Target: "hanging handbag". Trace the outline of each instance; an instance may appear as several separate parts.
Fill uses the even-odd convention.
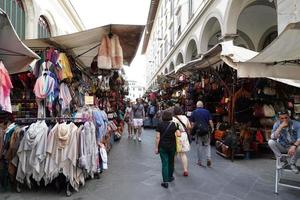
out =
[[[221,140],[219,141],[223,140],[223,139],[225,135],[225,131],[217,130],[215,131],[214,132],[214,136],[215,140]]]
[[[263,90],[263,92],[265,95],[274,96],[276,95],[276,90],[274,88],[268,87],[264,87]]]
[[[276,114],[273,106],[272,105],[268,105],[266,103],[263,107],[264,115],[266,117],[274,117]]]

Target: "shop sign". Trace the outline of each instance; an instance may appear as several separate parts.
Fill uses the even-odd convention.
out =
[[[85,105],[93,105],[94,103],[94,96],[85,96]]]

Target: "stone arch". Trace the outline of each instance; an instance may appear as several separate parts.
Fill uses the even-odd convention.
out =
[[[218,43],[218,38],[216,38],[217,42],[213,41],[213,38],[212,37],[216,36],[219,32],[219,36],[222,36],[223,32],[222,23],[221,17],[219,15],[211,14],[210,17],[209,15],[203,24],[205,25],[202,28],[200,38],[201,36],[200,43],[200,49],[202,53],[206,52],[207,51],[212,47]],[[215,43],[211,43],[212,41]]]
[[[197,56],[199,51],[198,50],[198,45],[197,41],[195,37],[192,37],[189,41],[187,46],[186,49],[185,61],[188,62],[192,60],[196,59]]]
[[[184,62],[183,54],[180,52],[179,52],[176,58],[176,66],[180,64],[183,64]]]
[[[274,27],[269,28],[262,36],[259,42],[258,49],[260,51],[262,51],[271,41],[271,40],[269,41],[265,41],[270,38],[267,38],[271,35],[276,34],[273,36],[277,37],[278,35],[278,27],[276,26],[272,26]],[[268,44],[265,43],[267,42]],[[273,38],[272,39],[273,41]]]
[[[172,61],[169,66],[169,72],[173,72],[175,69],[175,67],[173,61]]]
[[[238,36],[234,41],[234,45],[239,46],[255,51],[255,47],[251,39],[247,34],[242,31],[238,30],[237,32]]]
[[[58,34],[57,27],[55,20],[52,14],[47,10],[43,12],[42,13],[40,16],[44,16],[44,17],[47,21],[49,23],[50,33],[51,36],[56,36]]]
[[[225,18],[224,22],[225,26],[224,28],[227,34],[238,34],[241,36],[241,32],[247,33],[249,41],[251,40],[255,47],[254,50],[260,50],[259,44],[262,34],[264,34],[266,30],[275,25],[277,25],[277,16],[276,5],[275,1],[251,0],[238,1],[234,0],[227,1],[228,2],[225,14]],[[252,28],[255,26],[255,29]],[[245,39],[246,37],[242,38]]]

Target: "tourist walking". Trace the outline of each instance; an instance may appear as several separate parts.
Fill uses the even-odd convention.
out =
[[[191,129],[191,125],[189,120],[184,114],[183,116],[183,111],[181,107],[177,106],[175,106],[174,109],[174,115],[173,120],[177,125],[181,134],[177,138],[177,153],[181,160],[181,161],[183,168],[183,176],[188,176],[188,159],[186,153],[186,152],[190,151],[189,134]]]
[[[143,125],[143,121],[145,118],[145,112],[143,104],[142,99],[138,98],[137,100],[136,98],[136,103],[132,108],[133,112],[133,116],[134,134],[133,138],[135,141],[137,138],[140,143],[141,141],[142,129]]]
[[[133,121],[133,115],[132,102],[128,101],[127,104],[127,108],[126,106],[125,112],[124,119],[127,124],[128,130],[128,137],[130,140],[133,136],[134,131],[133,128],[134,130]]]
[[[211,160],[211,155],[210,136],[210,132],[213,132],[214,128],[212,117],[210,113],[207,109],[203,108],[203,103],[202,101],[198,101],[196,107],[197,105],[197,109],[193,111],[191,117],[192,127],[192,135],[195,135],[196,139],[197,149],[197,157],[198,159],[197,164],[200,166],[205,166],[204,163],[204,157],[206,157],[207,161],[207,166],[210,167],[212,163]],[[209,125],[211,128],[211,130],[209,130]]]
[[[162,172],[163,182],[161,183],[161,187],[168,188],[168,183],[173,181],[174,179],[173,175],[174,169],[174,159],[176,151],[176,141],[175,137],[180,136],[180,132],[177,127],[175,123],[172,120],[172,113],[167,111],[164,111],[162,115],[162,120],[159,124],[156,130],[157,131],[156,138],[155,153],[160,155],[161,160],[162,164]]]
[[[289,164],[291,168],[294,173],[299,173],[299,170],[297,166],[296,167],[297,160],[300,156],[300,122],[293,120],[291,120],[287,111],[282,112],[278,113],[278,121],[274,124],[271,136],[271,140],[268,141],[268,144],[274,153],[277,159],[281,159],[280,160],[277,167],[279,169],[283,168]],[[288,162],[288,160],[286,156],[282,156],[282,154],[288,154],[289,159],[290,157],[290,162]]]

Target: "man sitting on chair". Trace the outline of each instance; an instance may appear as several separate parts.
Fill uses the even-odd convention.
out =
[[[293,172],[298,173],[299,173],[298,167],[296,166],[297,160],[300,156],[300,122],[293,120],[291,120],[287,111],[283,111],[285,112],[279,112],[278,115],[279,120],[274,124],[271,137],[271,140],[269,140],[268,144],[274,153],[277,159],[280,159],[279,165],[276,167],[279,169],[284,167],[290,164],[290,166]],[[282,154],[287,154],[290,158],[290,163],[288,163],[287,158],[282,156]]]

